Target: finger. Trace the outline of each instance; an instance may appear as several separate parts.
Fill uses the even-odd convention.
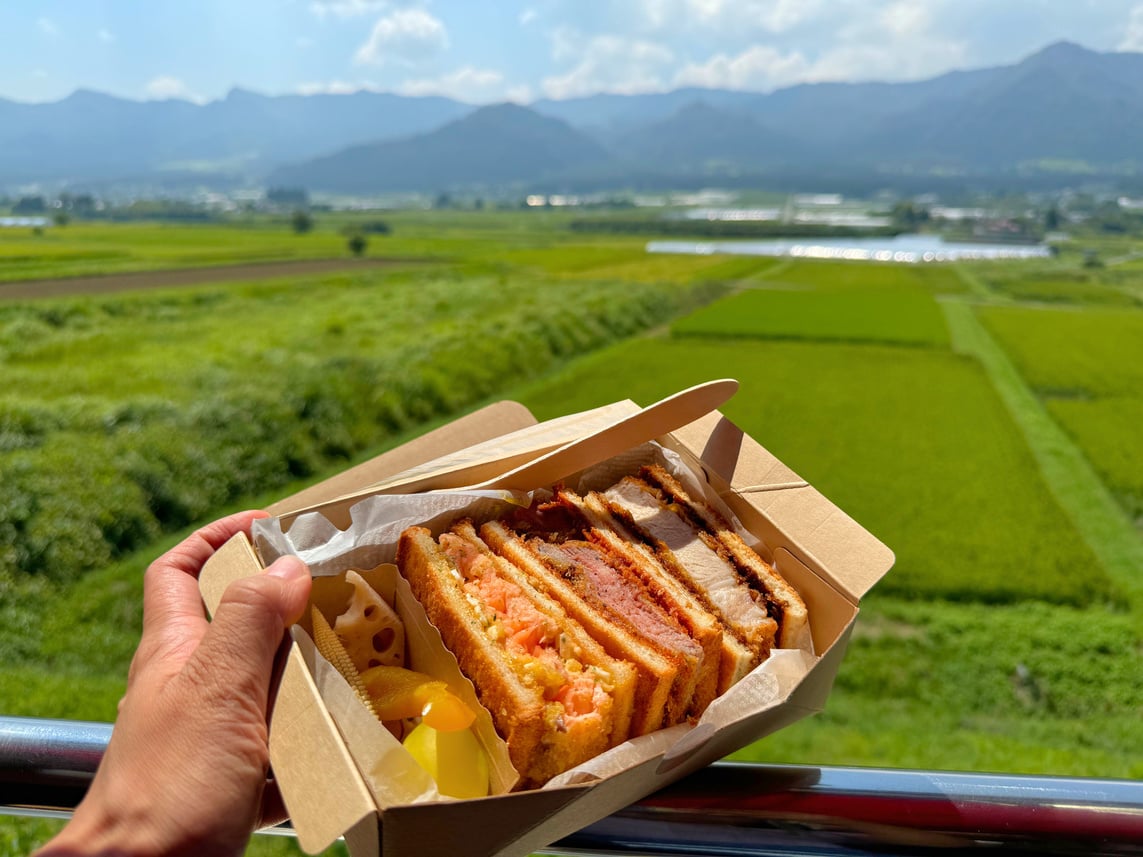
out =
[[[311,580],[307,566],[294,556],[285,556],[274,562],[264,573],[235,581],[225,590],[215,615],[188,665],[191,674],[211,701],[223,705],[235,705],[238,710],[248,714],[253,710],[261,722],[265,721],[267,702],[275,658],[285,627],[300,618],[309,597]]]
[[[162,557],[158,562],[163,562],[196,577],[207,559],[233,536],[240,532],[248,532],[253,520],[264,517],[268,517],[268,513],[260,510],[246,510],[215,521],[202,527]]]
[[[253,520],[268,516],[266,512],[252,510],[238,513],[206,525],[152,563],[145,574],[143,606],[144,610],[143,635],[177,626],[181,629],[195,628],[200,635],[205,629],[205,619],[197,579],[203,565],[217,549],[238,533],[248,531]]]

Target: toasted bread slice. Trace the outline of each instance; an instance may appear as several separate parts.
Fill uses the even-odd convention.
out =
[[[740,577],[738,570],[721,545],[671,502],[660,490],[639,478],[627,477],[602,493],[611,508],[643,539],[653,546],[661,563],[715,611],[725,624],[762,660],[768,656],[777,632],[777,622],[768,614],[765,603],[759,603],[751,589]]]
[[[481,703],[489,710],[499,733],[507,740],[511,760],[522,777],[521,786],[535,786],[591,758],[626,738],[633,703],[634,669],[612,660],[554,604],[532,591],[520,587],[468,524],[442,536],[440,545],[425,528],[411,527],[401,534],[396,563],[465,674],[474,682]],[[490,596],[503,608],[512,601],[507,613],[481,601]]]
[[[581,497],[565,490],[558,495],[579,510],[592,527],[585,535],[587,539],[615,555],[625,558],[660,605],[670,613],[702,648],[703,660],[696,677],[696,685],[689,714],[699,716],[710,702],[753,668],[757,661],[755,655],[723,627],[719,619],[679,581],[664,569],[650,549],[639,541],[613,514],[601,496],[595,493]]]
[[[798,592],[769,564],[744,542],[723,517],[706,503],[693,499],[676,479],[660,466],[652,465],[642,469],[640,476],[664,492],[672,502],[685,507],[694,518],[701,522],[727,553],[754,590],[760,594],[770,614],[778,624],[777,645],[783,648],[809,648],[809,627],[806,606]]]
[[[702,655],[699,649],[691,659],[663,644],[656,646],[639,628],[657,624],[667,625],[671,618],[651,602],[647,594],[608,563],[603,555],[587,542],[575,540],[548,542],[534,536],[525,539],[497,520],[481,526],[480,535],[493,550],[523,571],[534,586],[557,601],[611,656],[631,663],[636,668],[635,711],[630,732],[635,737],[681,721],[693,697],[696,667]],[[699,648],[676,623],[674,641],[678,648]],[[665,626],[659,634],[669,636],[671,628]]]
[[[580,668],[597,676],[597,683],[604,687],[609,697],[611,729],[608,735],[608,746],[614,746],[630,738],[635,704],[636,671],[633,665],[610,655],[575,619],[571,618],[558,602],[535,587],[525,574],[512,563],[496,555],[477,533],[471,521],[463,520],[451,528],[452,533],[462,538],[495,566],[496,573],[519,589],[521,594],[537,609],[554,621],[557,628],[560,657],[569,662],[572,669]]]

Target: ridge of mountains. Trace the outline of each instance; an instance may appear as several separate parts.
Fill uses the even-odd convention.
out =
[[[353,194],[514,187],[550,189],[653,185],[733,177],[740,180],[819,172],[876,175],[1024,175],[1038,170],[1067,174],[1131,174],[1143,170],[1143,53],[1100,53],[1061,41],[1013,65],[947,73],[923,81],[801,84],[767,93],[694,88],[640,95],[603,94],[574,99],[477,106],[442,97],[409,97],[365,91],[347,95],[265,96],[239,89],[203,106],[180,100],[138,102],[82,90],[54,103],[26,104],[0,99],[0,187],[44,183],[96,189],[126,184],[219,187],[258,184]]]

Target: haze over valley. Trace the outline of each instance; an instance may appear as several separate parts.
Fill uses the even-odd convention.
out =
[[[1012,65],[956,71],[916,82],[803,83],[769,92],[692,88],[645,94],[602,94],[557,100],[473,105],[452,98],[371,92],[270,96],[235,88],[224,98],[200,104],[185,100],[134,101],[82,89],[55,103],[23,103],[0,99],[0,188],[10,193],[66,189],[105,192],[141,187],[165,190],[285,186],[338,194],[524,189],[547,191],[700,185],[856,183],[866,190],[890,184],[993,179],[1032,186],[1108,178],[1131,185],[1143,164],[1143,53],[1094,51],[1069,42],[1057,42]]]

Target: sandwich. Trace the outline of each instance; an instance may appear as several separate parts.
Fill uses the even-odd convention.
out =
[[[725,692],[760,662],[761,657],[728,629],[715,611],[702,588],[689,586],[684,578],[677,574],[677,561],[660,562],[661,556],[654,545],[645,542],[643,533],[621,520],[601,494],[594,492],[585,497],[567,496],[593,525],[592,538],[605,545],[616,554],[628,558],[650,584],[664,594],[676,608],[682,621],[687,624],[696,639],[702,639],[709,662],[718,664],[716,673],[707,675],[707,683],[696,689],[695,712],[700,713],[715,696]]]
[[[717,615],[727,630],[752,652],[757,662],[765,659],[773,647],[794,648],[809,646],[809,628],[806,607],[798,593],[774,568],[746,544],[725,519],[707,503],[693,498],[662,466],[643,467],[638,477],[627,477],[601,494],[596,501],[651,550],[663,565]]]
[[[699,716],[716,694],[720,655],[721,632],[710,616],[674,591],[652,558],[640,555],[619,539],[613,530],[596,527],[582,508],[582,498],[561,488],[552,500],[508,521],[492,521],[481,527],[481,536],[494,551],[523,571],[532,585],[555,600],[595,638],[611,656],[631,663],[636,668],[636,707],[631,734],[637,736]]]
[[[536,786],[628,739],[635,702],[635,669],[629,663],[615,659],[554,601],[533,587],[514,565],[493,553],[476,532],[470,521],[462,521],[436,539],[423,527],[405,529],[398,543],[397,564],[447,647],[453,652],[463,673],[474,683],[480,703],[489,710],[496,728],[507,743],[511,761],[520,774],[522,787]]]
[[[714,698],[732,686],[766,658],[775,646],[801,646],[809,639],[806,609],[798,593],[705,502],[693,498],[665,469],[650,466],[603,491],[581,496],[558,485],[550,498],[478,528],[470,519],[459,522],[437,539],[426,528],[412,527],[401,533],[397,564],[491,716],[526,787],[538,785],[623,741],[699,717]]]

